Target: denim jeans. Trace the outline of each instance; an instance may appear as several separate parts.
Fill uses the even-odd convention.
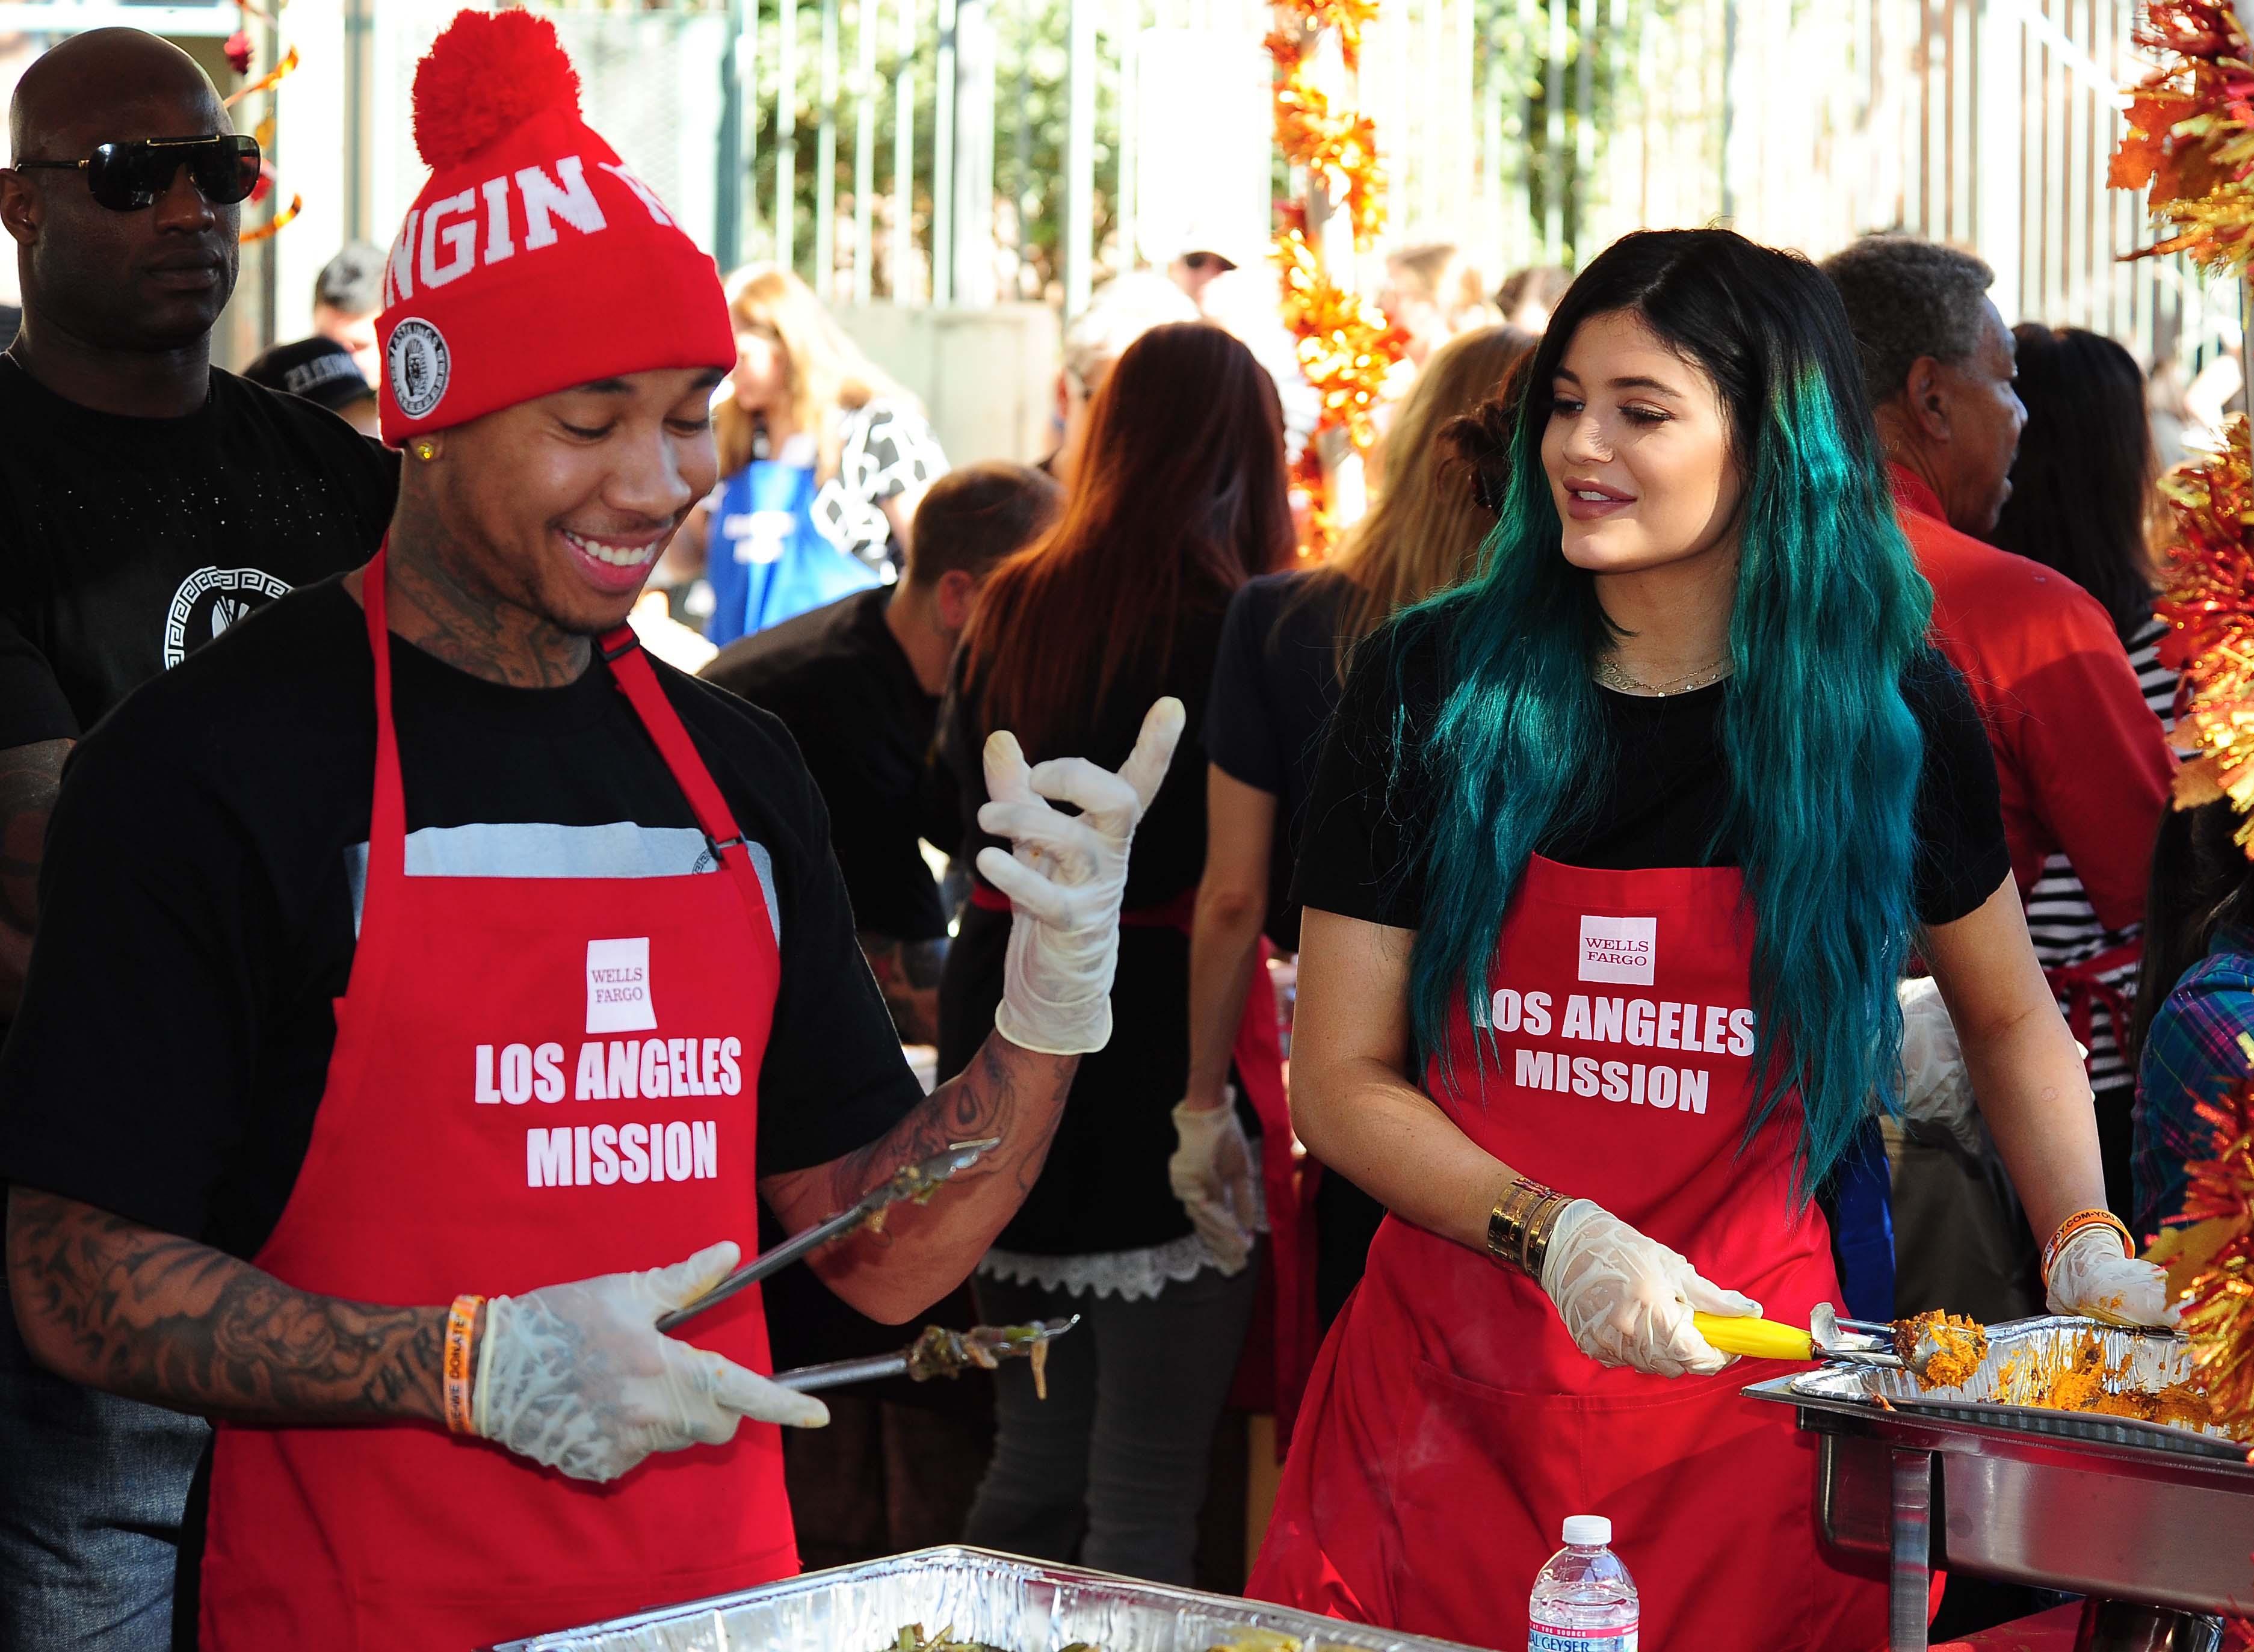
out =
[[[169,1652],[180,1530],[190,1485],[211,1431],[203,1420],[71,1384],[36,1365],[21,1340],[4,1281],[0,1281],[0,1648],[53,1652]]]

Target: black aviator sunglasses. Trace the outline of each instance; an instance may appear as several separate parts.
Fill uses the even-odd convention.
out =
[[[106,143],[96,146],[89,158],[79,161],[17,161],[15,170],[84,170],[92,198],[105,208],[122,212],[149,208],[170,189],[179,167],[186,164],[193,185],[210,204],[237,205],[249,195],[260,175],[261,150],[256,136],[216,136],[194,138]]]

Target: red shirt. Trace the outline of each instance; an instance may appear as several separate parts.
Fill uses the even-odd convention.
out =
[[[2143,917],[2150,857],[2175,765],[2160,725],[2146,704],[2105,609],[2067,578],[2026,558],[1995,549],[1947,525],[1940,500],[1921,479],[1895,465],[1890,467],[1900,524],[1935,593],[1931,639],[1963,676],[1982,714],[1993,750],[2014,879],[2024,902],[2048,853],[2063,852],[2081,880],[2101,921],[2110,930],[2124,928]]]

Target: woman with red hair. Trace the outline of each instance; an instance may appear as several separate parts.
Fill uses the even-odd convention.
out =
[[[1132,746],[1144,710],[1162,695],[1186,704],[1185,746],[1140,826],[1130,863],[1109,1046],[1082,1059],[1046,1168],[973,1279],[982,1320],[1012,1323],[1078,1312],[1088,1324],[1051,1352],[1045,1404],[1024,1368],[998,1372],[998,1452],[968,1521],[970,1542],[1159,1580],[1187,1582],[1210,1444],[1253,1310],[1256,1274],[1242,1247],[1209,1248],[1170,1188],[1168,1162],[1178,1148],[1172,1113],[1187,1076],[1187,926],[1205,851],[1205,754],[1197,742],[1228,604],[1235,590],[1288,556],[1292,541],[1280,414],[1272,382],[1244,346],[1217,327],[1179,323],[1146,332],[1122,357],[1099,394],[1064,517],[1048,536],[991,574],[964,640],[942,722],[943,751],[984,830],[1010,829],[1015,803],[988,800],[980,752],[994,730],[1015,730],[1026,746],[1037,790],[1060,752],[1115,765]],[[941,989],[941,1072],[967,1062],[1002,990],[1009,930],[1007,904],[980,878]],[[975,832],[964,859],[997,838]]]

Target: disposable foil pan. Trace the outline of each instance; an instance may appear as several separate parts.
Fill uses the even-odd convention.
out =
[[[2064,1357],[2092,1334],[2098,1337],[2108,1367],[2120,1366],[2123,1377],[2106,1385],[2114,1391],[2155,1390],[2188,1377],[2194,1367],[2190,1345],[2170,1334],[2110,1327],[2078,1317],[2048,1316],[1989,1326],[1987,1358],[1964,1384],[1923,1390],[1908,1371],[1845,1366],[1818,1368],[1791,1380],[1788,1390],[1796,1395],[1884,1404],[1901,1411],[2078,1441],[2118,1445],[2244,1463],[2248,1451],[2218,1427],[2195,1429],[2039,1406],[2029,1403],[2039,1359]]]
[[[904,1626],[919,1623],[932,1634],[951,1626],[956,1636],[1021,1652],[1052,1652],[1079,1641],[1110,1652],[1206,1652],[1256,1628],[1295,1636],[1309,1652],[1466,1652],[1457,1644],[1350,1625],[1266,1604],[1159,1586],[965,1547],[942,1547],[800,1577],[746,1592],[507,1643],[491,1652],[886,1652]]]

